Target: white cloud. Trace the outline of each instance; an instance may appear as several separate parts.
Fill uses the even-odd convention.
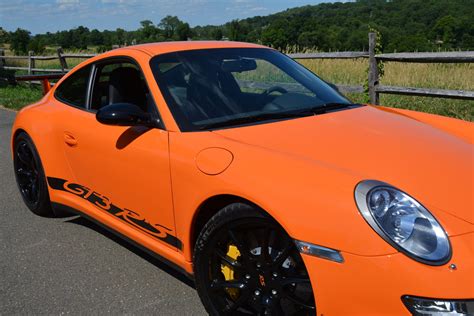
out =
[[[76,9],[80,4],[80,1],[78,0],[56,0],[57,5],[58,3],[58,8],[60,11],[64,11]]]
[[[77,4],[81,1],[77,0],[56,0],[56,3],[59,4]]]
[[[132,2],[133,1],[121,0],[102,0],[100,1],[104,4],[124,4],[128,2]]]

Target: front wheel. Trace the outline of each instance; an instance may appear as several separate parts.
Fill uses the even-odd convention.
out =
[[[195,246],[194,257],[194,270],[196,287],[202,302],[209,314],[214,315],[315,315],[316,311],[314,297],[309,277],[303,261],[293,241],[275,221],[261,213],[256,207],[240,203],[234,203],[220,210],[205,226],[199,236]]]

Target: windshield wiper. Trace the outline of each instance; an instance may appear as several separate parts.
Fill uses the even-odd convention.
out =
[[[283,112],[272,112],[264,113],[252,116],[240,117],[218,122],[206,124],[198,127],[200,130],[204,130],[222,127],[227,127],[237,125],[245,124],[255,122],[271,120],[277,119],[292,118],[304,117],[322,114],[335,110],[346,108],[351,106],[355,106],[358,104],[342,103],[326,103],[314,107],[301,109],[299,110]]]
[[[353,106],[358,106],[358,104],[346,103],[341,103],[331,102],[329,103],[325,103],[312,108],[311,109],[314,113],[315,114],[327,113],[327,112],[331,111],[345,108]]]

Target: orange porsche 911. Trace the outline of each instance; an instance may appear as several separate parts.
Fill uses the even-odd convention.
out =
[[[135,46],[113,50],[84,62],[60,79],[40,101],[21,110],[14,124],[11,143],[17,183],[27,207],[36,215],[52,217],[66,211],[85,216],[154,254],[193,278],[204,308],[212,315],[474,315],[474,128],[472,123],[419,112],[352,103],[331,85],[282,53],[259,45],[230,42],[171,42]]]

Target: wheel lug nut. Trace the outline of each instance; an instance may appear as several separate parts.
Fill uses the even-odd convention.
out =
[[[246,277],[245,278],[248,280],[252,277],[248,274],[244,276]]]
[[[271,291],[272,295],[277,295],[277,290],[272,289],[274,290]]]
[[[260,268],[262,266],[260,265],[262,264],[258,263],[256,264],[257,268]]]
[[[273,274],[273,277],[277,277],[278,275],[275,271]]]
[[[260,291],[259,290],[255,290],[254,294],[256,295],[254,296],[259,296],[260,295]]]

